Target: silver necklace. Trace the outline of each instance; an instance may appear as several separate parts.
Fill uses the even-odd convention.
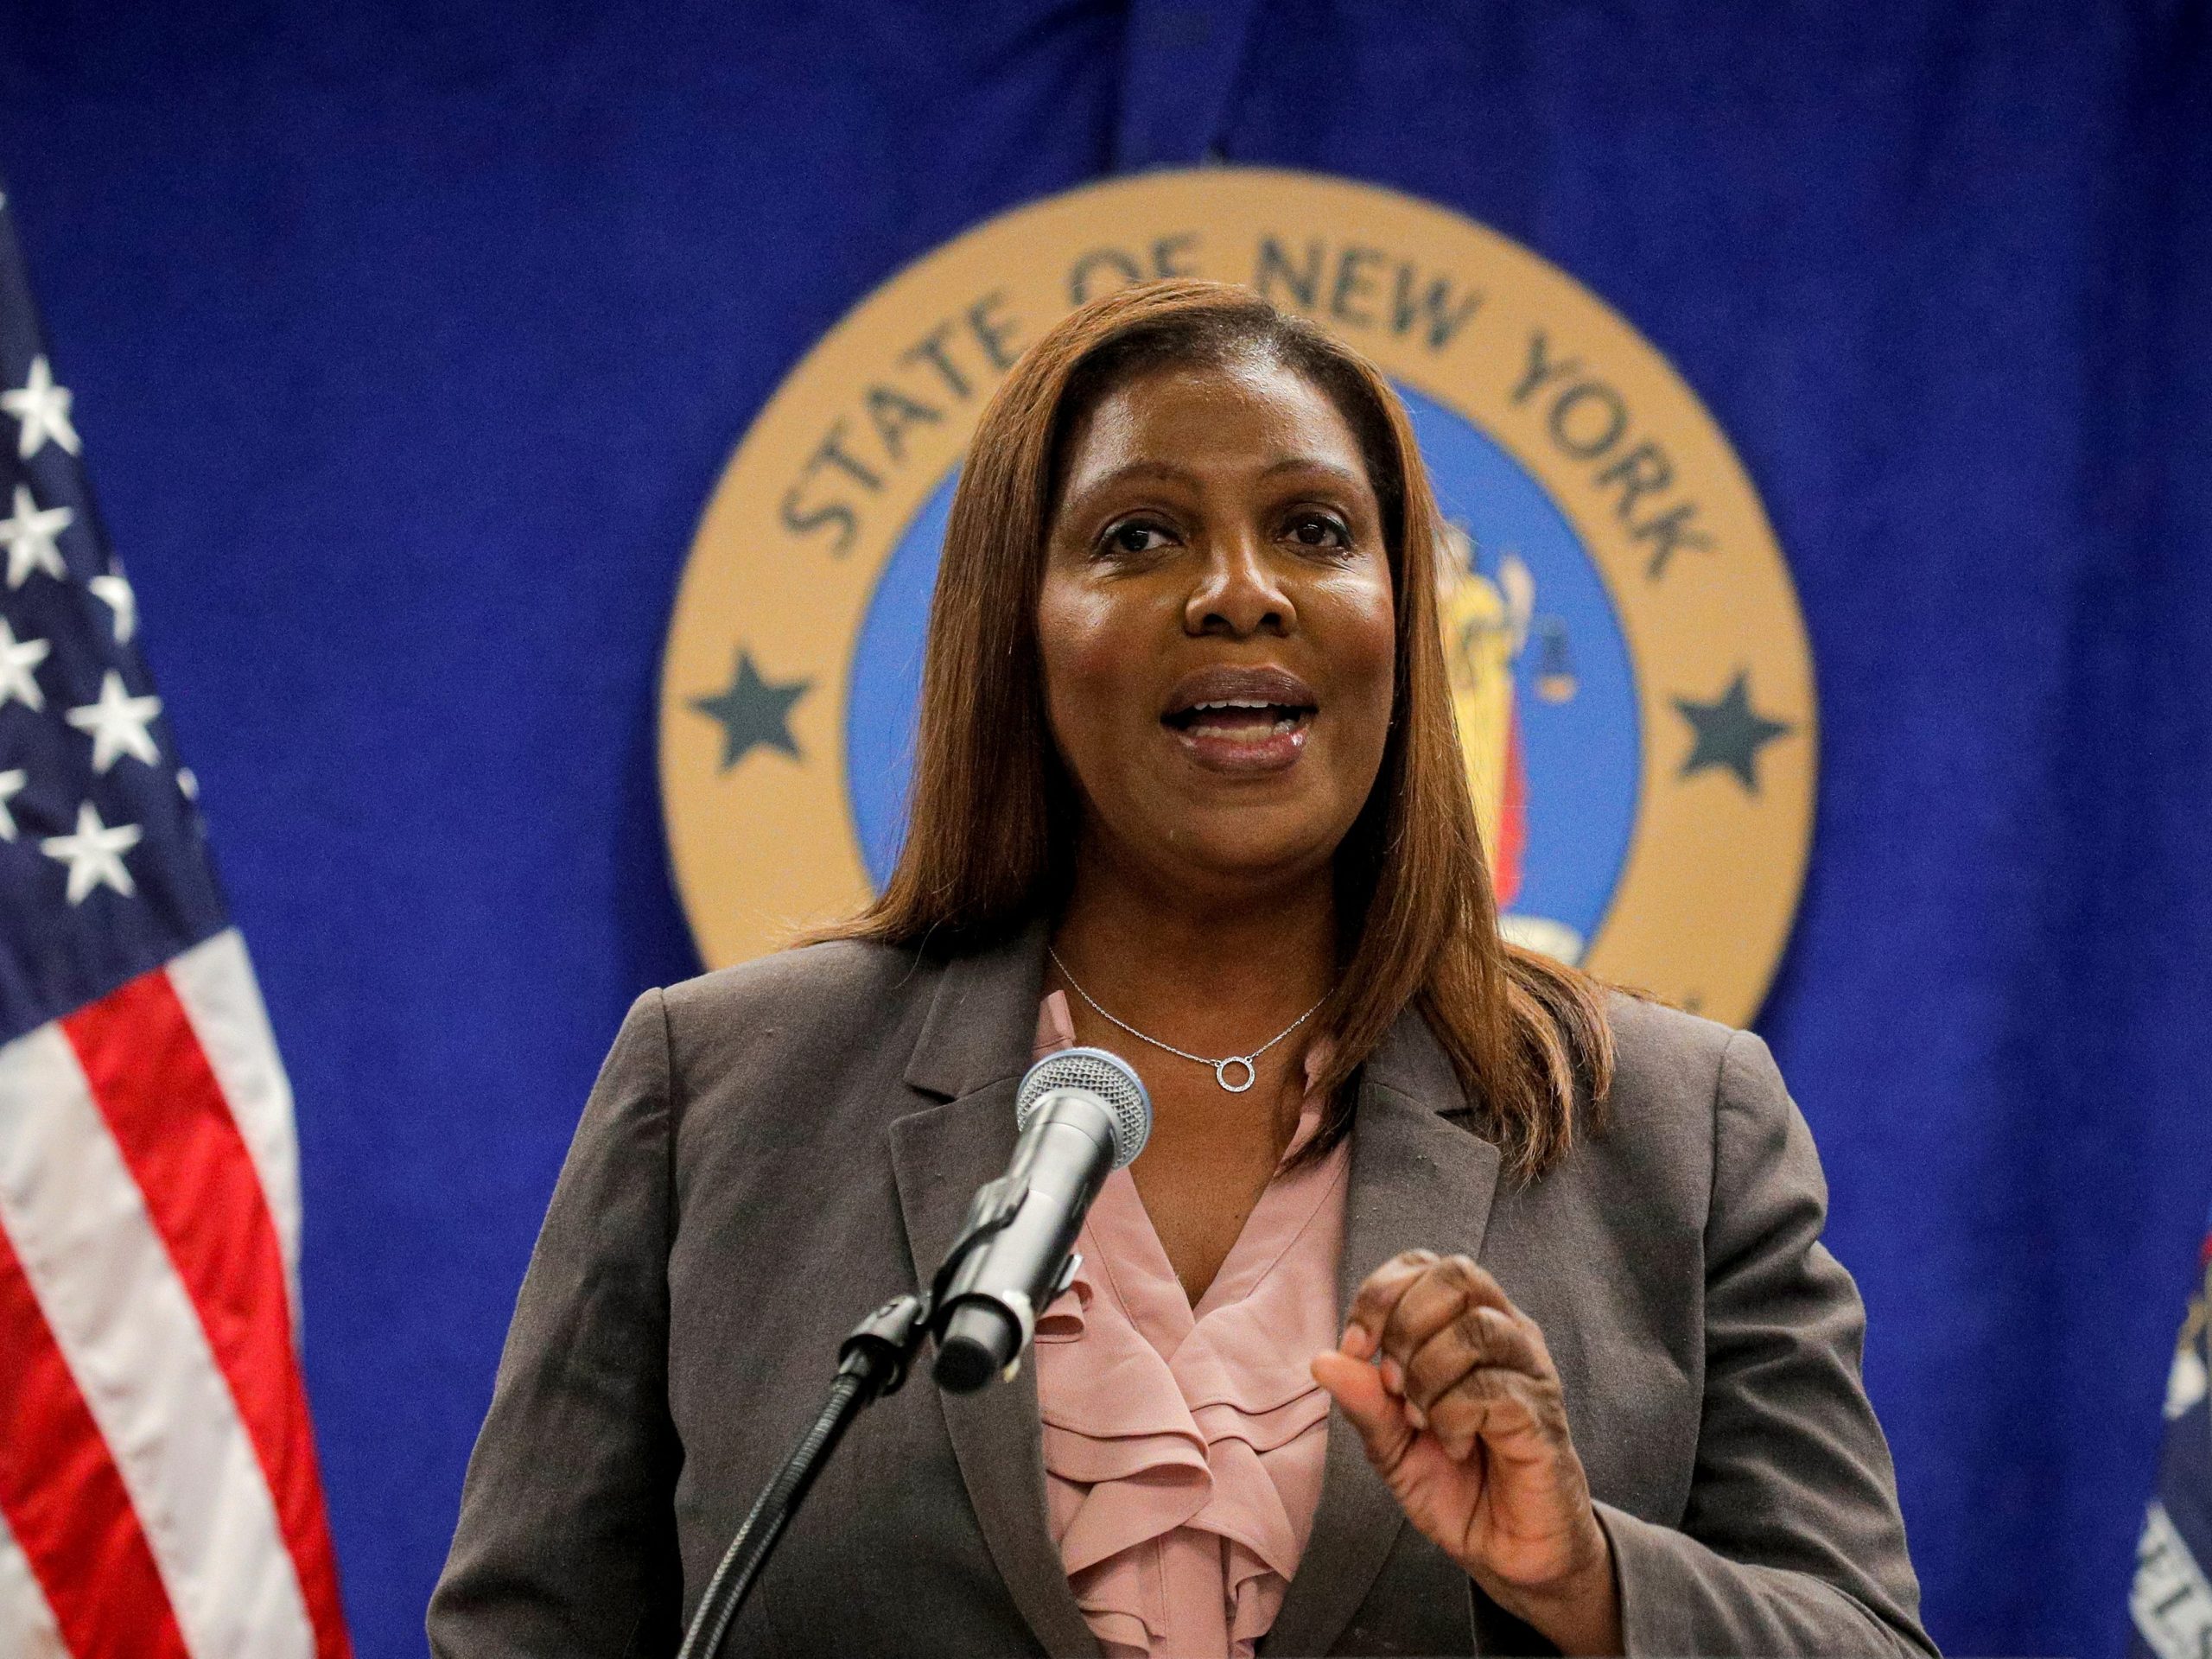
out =
[[[1313,1016],[1327,999],[1326,995],[1274,1037],[1246,1055],[1234,1055],[1216,1059],[1188,1052],[1143,1033],[1106,1010],[1077,982],[1055,950],[1048,945],[1048,955],[1072,988],[1094,1011],[1116,1027],[1157,1049],[1213,1069],[1218,1085],[1225,1091],[1238,1095],[1249,1090],[1256,1080],[1256,1059],[1287,1037]],[[1243,1067],[1241,1082],[1230,1082],[1230,1067]]]

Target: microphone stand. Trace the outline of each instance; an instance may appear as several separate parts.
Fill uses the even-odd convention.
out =
[[[712,1659],[720,1650],[728,1629],[821,1467],[861,1409],[899,1389],[929,1331],[928,1299],[908,1293],[881,1306],[858,1325],[840,1346],[838,1370],[820,1411],[742,1522],[710,1580],[679,1652],[679,1659]]]
[[[730,1625],[823,1465],[861,1410],[901,1388],[925,1339],[942,1332],[944,1293],[972,1251],[1011,1221],[1028,1190],[1001,1176],[978,1190],[958,1237],[925,1294],[905,1294],[878,1308],[856,1325],[840,1344],[838,1369],[818,1414],[749,1510],[718,1565],[688,1629],[677,1659],[715,1659]]]

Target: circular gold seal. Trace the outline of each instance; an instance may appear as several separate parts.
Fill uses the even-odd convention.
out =
[[[1815,697],[1807,641],[1790,578],[1761,505],[1724,434],[1667,361],[1618,314],[1560,270],[1499,234],[1433,205],[1351,181],[1261,168],[1214,168],[1118,179],[1007,212],[924,257],[869,296],[806,354],[745,435],[706,509],[681,583],[664,655],[659,715],[662,788],[675,876],[703,958],[716,967],[775,949],[799,928],[852,912],[891,868],[899,841],[929,596],[957,471],[984,401],[1026,345],[1077,304],[1128,283],[1180,275],[1237,281],[1332,329],[1386,370],[1408,406],[1452,531],[1440,609],[1467,762],[1510,937],[1733,1024],[1754,1015],[1789,931],[1808,849],[1815,764]]]

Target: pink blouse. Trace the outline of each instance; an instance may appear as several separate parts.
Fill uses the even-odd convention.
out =
[[[1274,1174],[1197,1308],[1191,1306],[1126,1169],[1109,1177],[1079,1236],[1083,1263],[1072,1285],[1039,1319],[1034,1353],[1051,1529],[1080,1607],[1106,1656],[1247,1659],[1274,1622],[1309,1536],[1323,1478],[1330,1400],[1308,1373],[1310,1357],[1338,1341],[1336,1277],[1342,1245],[1350,1153],[1347,1141],[1316,1166]],[[1074,1033],[1064,995],[1051,992],[1041,1005],[1035,1047],[1039,1056],[1072,1045]],[[1319,1132],[1323,1103],[1309,1091],[1285,1161]],[[1320,1058],[1308,1052],[1309,1084]]]

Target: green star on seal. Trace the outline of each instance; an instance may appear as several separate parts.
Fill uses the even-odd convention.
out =
[[[801,754],[787,725],[791,708],[812,688],[810,680],[779,684],[764,681],[748,652],[740,648],[730,687],[717,694],[690,699],[690,707],[721,724],[724,741],[719,770],[726,772],[754,747],[763,745],[779,749],[797,760]]]
[[[1793,731],[1793,726],[1756,714],[1749,702],[1746,672],[1739,670],[1727,690],[1717,700],[1706,704],[1680,696],[1674,700],[1675,709],[1689,721],[1694,734],[1694,742],[1677,776],[1684,779],[1710,766],[1723,766],[1732,771],[1751,794],[1759,792],[1755,761],[1761,747]]]

